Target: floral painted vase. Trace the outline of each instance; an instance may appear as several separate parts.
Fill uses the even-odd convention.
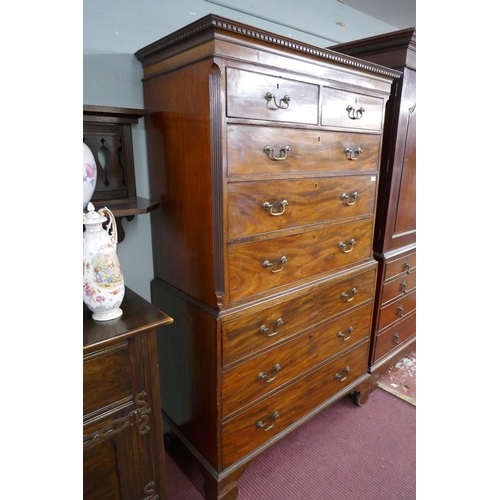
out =
[[[117,254],[117,230],[115,218],[111,211],[106,207],[96,212],[93,204],[88,202],[88,212],[83,214],[83,223],[86,228],[83,234],[83,300],[86,305],[93,313],[92,318],[97,321],[106,321],[119,318],[123,312],[120,307],[124,297],[125,288],[122,270]],[[105,230],[103,226],[104,222],[108,222]]]
[[[95,159],[92,152],[88,146],[83,142],[83,210],[86,209],[88,204],[91,199],[94,192],[96,186],[97,174],[97,169]]]

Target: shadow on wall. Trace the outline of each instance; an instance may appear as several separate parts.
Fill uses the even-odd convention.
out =
[[[133,54],[99,53],[83,53],[83,104],[136,108],[143,108],[142,67],[140,63]]]

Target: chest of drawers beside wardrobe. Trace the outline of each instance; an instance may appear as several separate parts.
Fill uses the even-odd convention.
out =
[[[239,476],[258,454],[328,405],[351,393],[361,405],[369,393],[368,355],[377,265],[372,249],[381,142],[385,106],[396,71],[300,43],[219,17],[210,15],[136,52],[143,66],[151,197],[161,200],[160,209],[151,214],[155,278],[152,284],[152,302],[175,318],[168,335],[159,339],[159,364],[163,414],[175,439],[190,451],[201,467],[207,500],[237,498]]]
[[[374,244],[374,254],[379,264],[369,370],[372,375],[371,388],[375,389],[380,374],[416,348],[416,29],[411,28],[335,46],[334,50],[395,69],[402,73],[401,78],[395,79],[386,113],[379,185]]]

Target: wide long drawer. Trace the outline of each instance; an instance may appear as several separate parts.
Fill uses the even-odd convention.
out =
[[[229,301],[237,301],[247,297],[304,279],[370,258],[372,253],[373,219],[341,224],[283,237],[229,246]]]
[[[364,306],[291,340],[274,349],[222,373],[222,407],[223,417],[229,416],[233,412],[266,395],[314,368],[318,364],[354,345],[362,339],[369,336],[371,323],[372,303]]]
[[[226,84],[227,100],[227,116],[282,122],[289,122],[309,124],[318,124],[319,85],[292,79],[282,75],[276,76],[227,67],[227,80]]]
[[[416,269],[409,274],[403,274],[390,281],[386,282],[383,286],[382,293],[382,305],[398,297],[408,293],[413,290],[416,286]]]
[[[324,125],[346,127],[380,131],[382,127],[383,112],[384,100],[381,98],[343,90],[325,87],[323,90],[323,100],[321,124]]]
[[[130,359],[129,346],[129,342],[125,341],[110,348],[106,348],[83,356],[83,414],[88,415],[92,413],[110,406],[127,398],[132,398],[133,394],[132,367]]]
[[[228,184],[227,192],[229,236],[231,239],[324,222],[338,221],[344,219],[365,216],[374,216],[376,177],[368,175],[360,176],[335,177],[286,180],[260,181]]]
[[[410,274],[416,267],[416,251],[398,258],[392,258],[387,261],[385,269],[385,280],[388,280],[398,275],[403,274]]]
[[[300,296],[251,313],[234,320],[223,323],[222,328],[222,345],[223,367],[228,366],[278,344],[303,331],[310,329],[336,315],[358,306],[373,298],[375,284],[376,270],[372,268],[343,279],[338,280],[333,284],[306,293]]]
[[[222,429],[222,455],[224,469],[266,442],[353,382],[367,372],[367,361],[369,342],[367,341],[361,345],[299,380],[255,406],[225,422]]]
[[[375,362],[393,350],[403,343],[409,338],[416,333],[416,310],[400,321],[377,335],[374,356],[374,362]]]
[[[284,127],[271,127],[235,124],[229,124],[227,128],[227,147],[228,173],[229,177],[256,175],[281,175],[313,173],[349,172],[347,173],[377,172],[378,166],[381,135],[367,134],[352,132],[332,132],[320,130],[295,129]]]
[[[379,331],[385,328],[394,322],[399,320],[412,312],[416,309],[416,288],[411,292],[402,296],[381,308],[378,326]]]

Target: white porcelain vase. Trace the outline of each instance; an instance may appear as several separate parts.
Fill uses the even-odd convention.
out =
[[[97,178],[97,169],[95,159],[92,152],[88,146],[83,142],[83,210],[85,210],[95,190]]]
[[[106,207],[96,212],[93,204],[89,201],[87,213],[83,213],[83,222],[85,229],[83,236],[83,300],[86,305],[93,313],[92,318],[97,321],[106,321],[119,318],[123,312],[120,307],[124,297],[125,289],[123,275],[117,252],[117,230],[115,218],[111,211]],[[104,230],[103,226],[104,222],[108,222]]]

